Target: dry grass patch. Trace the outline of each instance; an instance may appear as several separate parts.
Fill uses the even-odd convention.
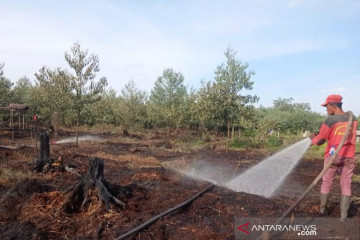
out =
[[[355,203],[356,204],[360,204],[360,197],[358,196],[352,196],[351,199],[351,201]]]
[[[355,157],[355,162],[356,164],[360,164],[360,154],[356,154]]]
[[[356,183],[360,183],[360,175],[356,175],[354,174],[352,178],[352,182]]]
[[[143,157],[135,155],[122,155],[120,156],[102,152],[98,152],[94,154],[92,154],[88,157],[96,157],[105,159],[109,159],[118,162],[122,162],[126,164],[126,166],[132,169],[144,168],[155,167],[162,167],[162,165],[156,158],[152,157]]]
[[[30,178],[31,174],[30,172],[26,171],[21,171],[13,170],[9,168],[5,169],[1,169],[0,172],[0,184],[2,185],[11,186],[15,185],[21,181],[25,179]]]

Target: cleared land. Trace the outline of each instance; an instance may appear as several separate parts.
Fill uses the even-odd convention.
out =
[[[16,132],[13,142],[11,142],[11,133],[0,129],[0,205],[0,239],[113,239],[140,225],[140,224],[188,199],[206,187],[209,183],[188,178],[170,169],[174,166],[185,168],[197,161],[224,167],[218,171],[229,176],[236,175],[265,158],[271,153],[257,149],[231,150],[227,152],[220,139],[214,138],[209,142],[197,144],[195,140],[196,135],[182,132],[169,138],[160,132],[130,137],[117,134],[106,135],[91,133],[92,136],[100,137],[103,141],[81,141],[79,148],[75,148],[73,143],[67,143],[50,146],[51,156],[55,161],[61,156],[64,165],[71,167],[76,173],[54,169],[46,173],[32,172],[29,164],[37,158],[38,151],[28,132]],[[304,157],[280,188],[277,196],[269,199],[245,193],[237,193],[222,187],[217,186],[197,199],[189,205],[159,220],[141,232],[134,235],[128,239],[234,239],[234,217],[256,216],[261,217],[280,217],[321,171],[323,162],[322,158]],[[69,212],[64,211],[64,205],[70,194],[69,189],[88,173],[89,159],[96,157],[104,160],[104,177],[115,188],[119,186],[127,187],[127,192],[118,192],[116,197],[127,204],[124,209],[112,203],[108,212],[95,193],[89,193],[89,201],[81,211]],[[319,183],[294,212],[297,217],[318,217]],[[349,214],[360,218],[360,182],[358,178],[360,171],[357,166],[353,184],[353,199]],[[339,180],[337,177],[330,199],[330,217],[339,218],[339,199],[340,193]],[[62,131],[56,141],[74,136],[71,131]],[[13,150],[4,146],[18,146]]]

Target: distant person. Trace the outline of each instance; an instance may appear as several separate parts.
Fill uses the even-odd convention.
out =
[[[340,172],[340,177],[341,195],[340,204],[341,216],[340,221],[345,221],[347,218],[351,195],[351,180],[355,166],[355,146],[356,130],[358,122],[354,116],[352,125],[349,134],[333,163],[323,176],[320,197],[320,214],[328,214],[326,206],[336,172]],[[311,133],[310,137],[313,145],[321,145],[327,141],[327,145],[325,151],[324,167],[331,161],[332,155],[340,143],[345,133],[347,126],[350,114],[342,110],[342,97],[339,95],[329,95],[326,100],[327,101],[321,105],[327,108],[326,109],[329,116],[321,125],[318,134]]]
[[[36,123],[38,119],[38,114],[36,114],[33,116],[33,120],[35,124]]]

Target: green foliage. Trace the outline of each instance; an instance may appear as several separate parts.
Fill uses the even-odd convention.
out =
[[[244,108],[244,106],[250,103],[255,103],[259,100],[257,96],[245,95],[240,95],[243,89],[252,90],[254,82],[251,80],[251,76],[255,74],[254,71],[247,71],[248,65],[247,63],[244,64],[239,60],[236,57],[237,52],[230,48],[225,51],[225,55],[227,60],[226,64],[222,64],[218,66],[215,75],[215,81],[219,91],[223,98],[223,104],[224,108],[221,109],[223,113],[221,114],[224,119],[224,123],[234,122],[237,118],[240,110]]]
[[[72,90],[74,93],[73,104],[76,114],[77,130],[82,119],[81,115],[82,111],[86,111],[87,108],[92,104],[100,100],[101,98],[100,94],[104,91],[104,89],[107,84],[107,79],[103,76],[99,81],[95,81],[96,73],[100,71],[99,65],[99,61],[98,56],[94,54],[88,55],[88,50],[82,50],[79,42],[75,42],[69,53],[65,51],[65,59],[69,65],[75,72],[75,76],[71,76],[70,81]],[[77,147],[78,140],[77,138],[76,143]],[[78,137],[78,130],[77,135]]]
[[[29,102],[30,100],[30,96],[32,85],[30,80],[25,76],[24,76],[17,81],[12,91],[13,91],[13,102],[18,103],[23,103],[25,104]]]
[[[137,88],[134,81],[130,80],[121,91],[121,94],[119,98],[119,103],[117,107],[118,115],[120,119],[125,128],[133,128],[138,129],[142,127],[147,117],[146,108],[147,95],[145,91],[142,91]]]
[[[190,89],[190,93],[188,95],[185,99],[182,110],[183,110],[183,119],[181,125],[183,127],[191,129],[198,129],[200,125],[200,120],[196,105],[197,103],[197,94],[195,90],[194,89]]]
[[[36,78],[36,88],[30,88],[30,97],[31,101],[30,108],[37,113],[40,114],[41,118],[50,122],[55,113],[59,116],[63,123],[65,117],[69,118],[68,114],[69,110],[73,109],[74,105],[74,99],[72,91],[71,82],[72,77],[67,71],[60,68],[52,70],[44,66],[38,71],[40,72],[35,74]]]
[[[5,65],[3,62],[1,65],[0,63],[0,78],[3,77],[4,71],[3,69]]]
[[[3,76],[4,72],[3,67],[4,69],[5,64],[0,64],[0,106],[6,106],[11,102],[12,96],[11,88],[13,85],[13,84],[10,80]]]
[[[247,138],[249,139],[244,139],[234,140],[234,143],[231,145],[237,144],[238,146],[238,148],[260,148],[264,147],[264,143],[263,142],[259,142],[254,139],[256,138]]]
[[[325,144],[317,146],[318,145],[312,145],[306,152],[304,157],[310,159],[320,159],[324,158],[324,155],[326,144]]]
[[[194,104],[195,104],[194,108],[195,108],[196,115],[198,116],[200,124],[204,127],[208,129],[212,129],[221,124],[218,122],[220,121],[218,115],[216,101],[219,97],[217,93],[216,94],[216,89],[214,85],[211,84],[211,82],[205,83],[207,84],[202,83],[203,85],[199,90],[197,95],[195,97]]]
[[[243,64],[240,60],[236,59],[236,52],[229,47],[225,52],[227,60],[226,64],[219,65],[215,73],[215,82],[208,82],[201,87],[198,94],[197,105],[197,110],[199,115],[199,119],[202,125],[210,129],[215,128],[219,129],[228,127],[230,125],[238,124],[241,120],[240,116],[243,117],[242,121],[244,122],[244,115],[247,121],[253,110],[253,108],[247,106],[247,105],[258,101],[258,97],[249,95],[241,95],[242,89],[251,90],[254,82],[251,81],[251,77],[255,73],[252,71],[247,71],[248,64]],[[246,115],[243,113],[249,113]]]
[[[104,90],[104,88],[107,84],[107,79],[104,77],[102,77],[99,82],[95,81],[96,73],[100,71],[99,65],[99,61],[98,56],[94,54],[88,55],[88,50],[82,50],[78,41],[72,47],[69,53],[65,51],[65,59],[71,68],[75,71],[75,75],[70,78],[72,88],[75,94],[74,102],[75,104],[75,108],[80,116],[82,108],[83,110],[84,105],[98,101],[100,98],[99,94]]]
[[[284,143],[282,138],[275,136],[269,136],[267,140],[268,145],[271,147],[279,147],[283,145],[283,143]]]
[[[185,110],[184,105],[187,95],[187,89],[183,83],[184,79],[183,75],[179,71],[178,73],[171,69],[165,69],[162,76],[158,77],[157,81],[155,83],[154,87],[151,92],[148,108],[148,114],[150,118],[154,122],[156,126],[161,127],[174,127],[178,128],[184,118],[184,114]]]
[[[273,101],[274,108],[283,111],[291,112],[300,111],[309,111],[311,110],[310,105],[309,103],[293,103],[291,102],[295,99],[291,98],[278,98],[278,99]]]
[[[311,112],[309,103],[294,103],[292,98],[279,98],[275,100],[273,107],[256,109],[253,105],[259,98],[254,95],[247,95],[252,89],[254,83],[251,79],[254,74],[247,63],[242,63],[237,57],[237,52],[228,47],[224,53],[226,62],[216,67],[214,81],[203,82],[201,87],[197,90],[187,88],[184,84],[184,77],[181,72],[176,72],[170,68],[164,70],[162,75],[158,77],[149,95],[136,87],[134,81],[128,81],[118,97],[115,90],[106,91],[107,79],[103,77],[96,81],[96,75],[100,70],[98,57],[81,48],[78,41],[71,48],[69,52],[65,52],[65,58],[71,69],[69,70],[58,68],[52,70],[45,66],[36,73],[35,85],[32,85],[29,79],[25,77],[18,80],[12,89],[13,83],[4,77],[4,64],[0,64],[0,106],[6,106],[9,102],[28,103],[31,113],[39,113],[40,119],[50,122],[57,115],[60,123],[69,126],[76,124],[84,124],[91,126],[96,124],[121,126],[125,128],[134,129],[157,127],[195,129],[205,133],[209,130],[223,131],[233,129],[235,134],[230,144],[232,148],[255,147],[277,148],[291,143],[306,130],[310,132],[317,131],[325,116]],[[204,138],[200,141],[194,139],[193,145],[204,144],[208,140]]]
[[[244,149],[250,147],[254,146],[251,143],[251,142],[245,140],[245,141],[238,138],[234,138],[230,143],[230,148],[237,149]]]
[[[292,103],[293,99],[283,99],[279,99],[274,101],[274,107],[270,108],[258,108],[256,118],[257,119],[256,123],[259,124],[265,121],[273,123],[268,125],[269,129],[275,130],[284,134],[300,135],[304,131],[308,131],[313,132],[318,130],[321,122],[324,120],[324,117],[317,113],[311,112],[310,109],[306,103]]]

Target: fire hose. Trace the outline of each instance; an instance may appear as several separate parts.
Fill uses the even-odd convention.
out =
[[[304,192],[294,204],[290,207],[288,209],[275,223],[274,225],[277,225],[281,223],[289,214],[293,212],[293,211],[296,207],[307,195],[319,181],[330,167],[333,163],[343,145],[345,141],[348,137],[350,130],[352,126],[353,118],[353,114],[350,110],[349,113],[349,118],[346,129],[344,135],[335,152],[331,157],[329,164],[327,164],[319,174]],[[257,240],[261,239],[261,237],[260,236]]]
[[[175,211],[187,205],[206,192],[211,190],[212,187],[213,189],[214,184],[211,184],[209,185],[201,191],[189,199],[174,207],[169,209],[166,211],[156,216],[144,223],[130,231],[114,239],[115,240],[119,240],[124,239],[140,231],[153,223],[162,217]]]

